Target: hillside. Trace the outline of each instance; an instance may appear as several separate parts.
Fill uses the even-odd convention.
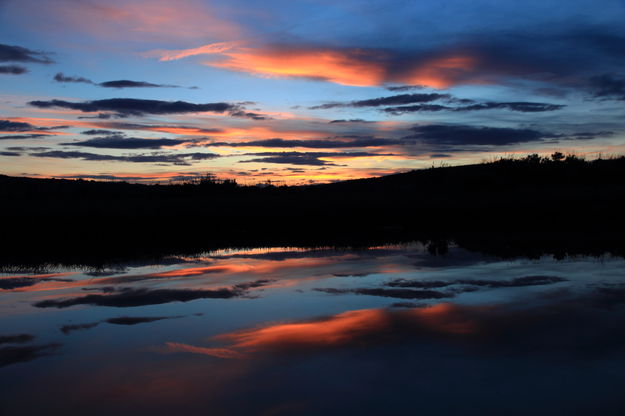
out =
[[[127,183],[0,177],[1,212],[11,237],[5,253],[42,250],[83,251],[140,251],[192,250],[209,247],[235,245],[288,244],[292,245],[340,243],[365,245],[369,242],[407,239],[421,235],[451,236],[463,234],[512,233],[529,235],[533,239],[544,240],[545,233],[607,234],[621,236],[624,229],[625,195],[625,157],[589,162],[574,158],[558,161],[530,157],[520,160],[504,159],[496,162],[466,166],[434,168],[370,179],[353,180],[331,184],[287,187],[241,187],[232,182],[202,181],[191,184],[167,185],[144,185]],[[58,246],[61,234],[64,242]]]

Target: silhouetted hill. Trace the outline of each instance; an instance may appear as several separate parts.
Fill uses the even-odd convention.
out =
[[[535,241],[552,241],[551,247],[566,250],[566,241],[579,247],[579,238],[595,241],[620,241],[623,237],[625,204],[625,157],[586,162],[574,157],[554,161],[532,155],[520,160],[505,159],[485,164],[425,169],[382,177],[318,185],[283,187],[238,186],[232,181],[221,182],[210,179],[175,185],[146,185],[115,182],[23,178],[0,176],[1,211],[8,237],[2,257],[30,257],[43,254],[85,257],[88,252],[110,256],[232,246],[285,244],[294,245],[336,244],[363,245],[383,241],[399,241],[413,238],[444,239],[471,236],[469,244],[481,235],[496,241],[501,235],[516,236],[517,245],[528,247]],[[505,253],[505,243],[490,248]]]

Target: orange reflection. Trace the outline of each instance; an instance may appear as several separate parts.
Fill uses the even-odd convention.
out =
[[[64,277],[77,274],[74,272],[62,272],[60,273],[53,273],[33,275],[13,275],[0,277],[0,282],[5,281],[18,280],[27,283],[27,285],[18,285],[17,287],[9,289],[0,289],[0,291],[22,292],[29,291],[34,291],[43,290],[40,288],[47,286],[53,286],[75,287],[76,282],[66,279],[61,279]]]
[[[479,332],[479,315],[492,309],[486,306],[478,307],[466,307],[444,303],[429,307],[404,310],[370,309],[350,311],[314,321],[275,324],[263,327],[238,331],[215,336],[212,340],[230,343],[226,348],[207,348],[171,342],[166,344],[166,352],[189,352],[223,358],[241,358],[256,352],[319,348],[367,343],[399,338],[418,334],[464,336]]]

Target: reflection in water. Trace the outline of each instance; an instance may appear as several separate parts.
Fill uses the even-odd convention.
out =
[[[428,332],[454,334],[467,334],[477,331],[476,322],[470,317],[476,313],[476,307],[464,308],[450,304],[437,304],[428,308],[398,311],[379,309],[348,311],[331,317],[308,322],[278,324],[260,328],[218,335],[213,339],[231,342],[228,348],[204,348],[169,342],[167,346],[169,351],[183,351],[210,355],[222,358],[243,358],[250,352],[313,349],[381,341],[387,342],[392,339],[404,336],[409,332],[420,333]],[[479,306],[480,310],[486,309]]]
[[[186,414],[472,414],[624,414],[625,406],[620,390],[625,380],[625,261],[616,257],[526,260],[501,260],[453,248],[444,256],[434,256],[418,245],[374,247],[367,250],[301,249],[279,248],[209,252],[200,256],[170,258],[162,264],[117,265],[107,270],[53,270],[46,274],[0,275],[0,383],[0,414],[131,414],[135,415]]]

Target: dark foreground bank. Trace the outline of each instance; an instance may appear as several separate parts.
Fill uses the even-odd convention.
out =
[[[178,185],[145,185],[124,183],[0,177],[1,212],[5,234],[0,260],[1,264],[59,262],[95,264],[136,256],[157,256],[169,253],[196,252],[213,248],[278,245],[301,246],[329,245],[342,246],[366,246],[383,242],[424,241],[437,251],[451,241],[503,256],[517,253],[534,256],[546,252],[558,255],[612,252],[623,254],[625,198],[625,157],[590,161],[573,157],[557,160],[529,156],[519,160],[503,159],[496,162],[467,166],[434,168],[376,178],[310,186],[262,187],[238,186],[235,182],[209,179]]]

